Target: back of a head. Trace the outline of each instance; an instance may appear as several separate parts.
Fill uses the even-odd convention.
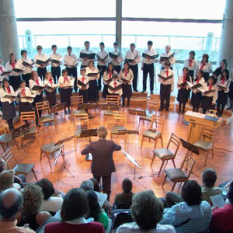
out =
[[[148,231],[157,227],[157,223],[162,220],[163,212],[163,207],[164,209],[162,202],[157,198],[155,196],[152,190],[148,190],[144,191],[134,195],[132,202],[131,211],[132,209],[132,217],[142,231]]]
[[[94,191],[99,192],[100,192],[100,189],[98,181],[94,178],[90,178],[89,180],[93,182],[94,186]]]
[[[82,182],[80,186],[80,188],[84,190],[85,191],[93,191],[94,189],[94,185],[92,181],[90,180],[86,180]]]
[[[208,168],[207,170],[206,168],[202,174],[202,179],[203,183],[205,186],[206,187],[210,188],[214,187],[215,183],[217,179],[217,173],[212,169]]]
[[[231,203],[232,206],[233,204],[233,182],[231,182],[227,196],[227,198],[228,198],[230,203]]]
[[[86,192],[82,189],[80,188],[74,188],[70,190],[69,190],[65,196],[64,199],[61,210],[61,218],[62,222],[69,221],[79,218],[83,217],[87,214],[88,210],[88,203],[87,196]]]
[[[34,184],[38,185],[37,186],[41,187],[42,191],[44,195],[44,200],[48,200],[55,192],[55,190],[52,182],[50,181],[46,178],[43,178]]]
[[[1,173],[0,174],[0,192],[9,188],[13,188],[14,178],[14,172],[11,170],[5,170]]]
[[[181,193],[182,197],[187,204],[189,206],[200,205],[202,201],[202,193],[201,188],[197,181],[193,180],[188,180],[190,181],[186,181],[183,186],[182,189]]]
[[[102,126],[101,126],[97,129],[97,133],[100,138],[106,138],[108,132],[106,127]]]
[[[132,185],[133,185],[131,180],[127,178],[125,178],[122,182],[122,188],[125,193],[130,193],[132,190]]]
[[[0,173],[2,173],[3,172],[5,167],[6,167],[6,164],[4,160],[2,159],[0,159]]]
[[[4,191],[0,194],[0,214],[2,221],[7,220],[14,221],[17,217],[19,212],[23,205],[23,197],[21,193],[17,190],[13,188],[11,188]]]
[[[89,208],[89,212],[88,216],[90,219],[90,217],[94,218],[95,221],[98,221],[99,215],[99,214],[101,211],[101,209],[99,205],[98,198],[97,194],[93,191],[88,191],[87,194],[88,204]]]

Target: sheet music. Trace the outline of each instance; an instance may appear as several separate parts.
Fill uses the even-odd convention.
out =
[[[126,156],[129,160],[130,161],[136,166],[140,169],[140,166],[139,165],[133,157],[129,154],[123,150],[122,151]]]
[[[211,196],[210,197],[210,198],[214,206],[218,206],[220,208],[224,207],[225,203],[224,199],[223,198],[222,194],[217,194],[219,195]]]

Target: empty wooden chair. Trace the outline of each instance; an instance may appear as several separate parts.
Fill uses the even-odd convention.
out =
[[[27,175],[31,172],[32,172],[37,182],[37,177],[34,170],[34,164],[22,163],[18,163],[18,161],[13,153],[11,148],[9,148],[2,156],[6,163],[8,169],[10,169],[14,170],[16,175],[20,174]],[[12,164],[12,159],[16,165],[13,167],[12,167],[9,165]]]
[[[151,163],[151,167],[152,165],[156,156],[157,157],[162,161],[158,175],[158,177],[160,173],[165,162],[168,162],[170,159],[173,163],[175,169],[176,168],[174,159],[175,160],[178,150],[180,146],[180,138],[173,133],[172,133],[170,137],[169,141],[166,148],[162,148],[154,150],[153,153],[153,158]],[[174,147],[173,150],[170,149],[171,145],[175,146]]]
[[[30,129],[29,133],[26,134],[30,136],[31,136],[31,135],[36,137],[36,129],[37,131],[36,124],[36,119],[35,112],[33,111],[29,111],[31,112],[21,112],[21,114],[20,119],[22,124],[26,123],[26,122],[30,124]]]
[[[83,104],[83,96],[79,95],[74,95],[76,96],[71,96],[71,115],[76,114],[80,114],[84,113],[85,115],[86,111],[84,109],[80,110],[78,110],[79,106],[79,104]]]
[[[112,104],[116,105],[118,110],[119,110],[120,102],[120,96],[116,95],[107,95],[106,98],[106,103],[108,104]],[[105,123],[108,118],[113,116],[113,110],[111,110],[110,105],[108,110],[104,112],[104,126],[105,124]]]

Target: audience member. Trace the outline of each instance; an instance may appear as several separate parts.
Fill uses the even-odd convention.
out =
[[[21,193],[17,190],[13,188],[11,188],[4,191],[0,194],[0,232],[3,233],[33,233],[34,231],[28,229],[23,227],[18,227],[16,226],[17,222],[17,217],[21,214],[23,207],[23,197]]]
[[[42,202],[44,197],[43,196],[42,189],[38,186],[34,184],[29,184],[24,188],[22,193],[24,198],[23,212],[22,213],[21,220],[19,224],[19,226],[23,226],[23,225],[28,223],[30,228],[36,231],[39,226],[47,219],[52,216],[47,212],[45,211],[41,211]]]
[[[62,197],[52,196],[55,194],[55,190],[52,182],[45,178],[42,179],[35,183],[37,186],[41,187],[44,197],[44,198],[41,209],[45,211],[54,212],[56,212],[61,209],[62,203],[63,203],[63,199]]]
[[[133,218],[135,222],[130,223],[126,223],[120,226],[116,232],[119,233],[126,233],[135,232],[133,233],[145,232],[149,231],[151,233],[175,233],[175,230],[173,226],[169,225],[160,225],[158,224],[161,219],[162,219],[163,215],[163,203],[157,198],[155,196],[152,190],[146,190],[133,196],[131,209],[132,213],[132,218]]]
[[[95,192],[93,191],[87,191],[87,195],[88,201],[89,209],[87,217],[89,218],[93,218],[95,222],[98,222],[103,224],[105,230],[109,229],[108,228],[108,217],[106,213],[104,211],[100,206],[98,200],[98,198]]]
[[[176,229],[176,233],[196,233],[208,231],[209,226],[211,219],[211,207],[209,203],[205,201],[202,201],[202,194],[200,185],[194,180],[190,180],[185,182],[182,188],[181,195],[184,201],[177,204],[171,207],[163,216],[163,218],[160,223],[163,224],[169,224],[173,225]]]
[[[229,201],[229,204],[227,204],[222,208],[217,208],[213,210],[212,218],[210,226],[211,233],[228,233],[231,231],[233,231],[233,220],[232,222],[233,216],[233,183],[231,183],[229,187],[229,191],[228,192],[227,197]]]
[[[88,204],[87,195],[83,189],[77,188],[73,188],[65,195],[61,210],[61,222],[57,223],[49,223],[49,224],[45,226],[45,233],[62,233],[66,232],[73,233],[81,232],[90,233],[103,233],[105,232],[102,224],[95,222],[87,223],[85,216],[87,215],[88,211]]]
[[[14,184],[14,171],[12,170],[5,170],[1,173],[0,174],[0,193],[5,190],[9,188],[15,188],[19,190],[20,190],[20,186],[18,184]]]
[[[94,191],[96,192],[100,192],[101,190],[100,191],[99,181],[98,183],[97,179],[93,178],[88,179],[93,182],[94,186]]]

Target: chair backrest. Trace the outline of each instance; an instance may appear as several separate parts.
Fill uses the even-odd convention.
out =
[[[155,123],[155,129],[160,131],[160,133],[163,133],[164,125],[165,121],[165,117],[164,116],[156,115],[158,114],[153,114],[151,121],[150,129],[154,129],[153,126]]]
[[[188,153],[187,153],[184,159],[180,169],[184,170],[185,173],[189,173],[187,174],[188,180],[191,174],[193,169],[196,162],[192,156],[190,152]]]
[[[83,96],[81,95],[77,95],[75,96],[71,96],[70,101],[71,99],[71,107],[72,111],[74,107],[75,108],[77,109],[80,103],[81,105],[83,102]]]
[[[120,102],[120,96],[116,95],[107,95],[106,98],[106,103],[113,103],[117,104],[118,108],[119,108]]]
[[[37,131],[37,140],[40,148],[42,148],[42,145],[43,147],[45,140],[47,145],[48,144],[52,142],[50,132],[49,134],[49,129],[46,127],[44,127]],[[49,137],[49,142],[47,141],[48,139]]]
[[[81,127],[83,130],[84,128],[88,129],[89,127],[89,121],[88,114],[87,113],[83,113],[79,114],[73,114],[72,116],[74,120],[73,123],[75,131],[78,124],[82,126]]]
[[[111,233],[112,231],[112,221],[109,217],[108,219],[108,227],[105,232],[107,233]]]
[[[132,204],[132,203],[118,202],[119,203],[115,203],[116,209],[130,209],[130,208]]]
[[[15,164],[18,164],[18,161],[14,155],[12,151],[12,150],[11,146],[2,156],[3,159],[6,163],[8,169],[10,169],[10,168],[9,164],[12,159],[15,159],[13,160],[17,163]]]
[[[127,209],[121,210],[123,209],[116,209],[118,210],[113,210],[112,212],[112,216],[116,217],[111,219],[114,219],[113,224],[113,230],[117,228],[121,225],[125,223],[129,223],[135,221],[132,218],[131,214],[131,210],[130,209],[126,210]]]
[[[181,142],[179,137],[173,133],[172,133],[169,140],[167,147],[167,150],[169,148],[172,143],[175,147],[175,150],[174,155],[175,157],[180,146]]]
[[[21,112],[21,117],[20,115],[21,123],[25,123],[23,122],[26,121],[32,126],[36,126],[36,118],[35,113],[34,111],[31,111],[27,112]]]
[[[113,118],[112,116],[113,125],[124,126],[126,126],[126,113],[122,111],[113,111]]]
[[[55,105],[50,108],[50,112],[48,113],[52,114],[55,114],[57,111],[57,105]]]
[[[148,110],[157,112],[159,108],[160,104],[158,100],[152,99],[148,99],[147,102],[147,108]]]
[[[212,142],[213,144],[215,137],[216,133],[216,129],[212,128],[214,127],[203,126],[202,131],[201,129],[201,134],[200,139],[208,142]]]
[[[40,102],[36,103],[36,109],[38,117],[39,115],[39,111],[43,111],[46,110],[49,114],[50,112],[49,102],[47,101],[42,101],[44,102]]]
[[[56,104],[57,111],[61,111],[64,110],[66,103],[58,103],[60,104]]]

